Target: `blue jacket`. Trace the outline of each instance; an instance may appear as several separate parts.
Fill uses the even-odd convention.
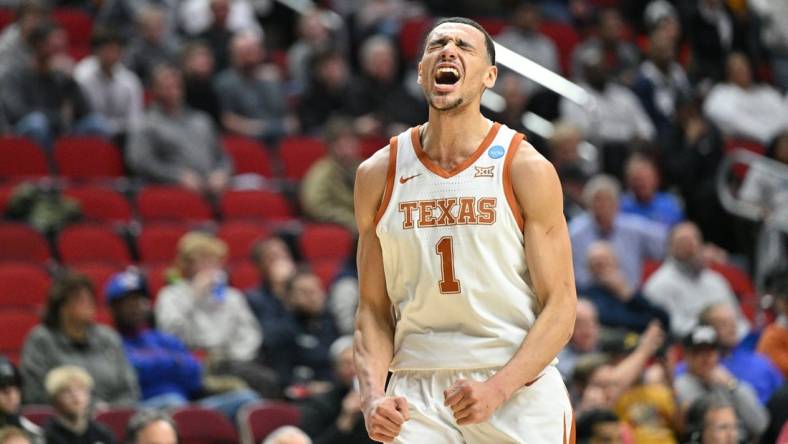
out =
[[[642,203],[637,201],[632,193],[626,193],[621,197],[620,208],[623,213],[640,215],[648,219],[665,225],[671,227],[685,219],[685,215],[677,198],[671,194],[666,192],[656,192],[651,201],[647,203]]]
[[[202,389],[201,366],[184,345],[177,337],[157,330],[148,329],[133,335],[124,335],[122,339],[125,352],[128,359],[136,371],[143,399],[169,393],[177,393],[187,398],[192,398]]]
[[[638,332],[643,332],[653,319],[657,319],[661,322],[664,329],[669,330],[669,315],[662,309],[654,305],[643,297],[642,293],[638,291],[627,303],[620,301],[605,288],[599,285],[594,285],[580,291],[579,294],[591,301],[597,309],[599,321],[602,325],[610,327],[619,327]]]

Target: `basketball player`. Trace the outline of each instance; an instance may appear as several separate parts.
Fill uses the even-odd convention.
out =
[[[358,254],[360,292],[354,346],[364,416],[370,437],[375,441],[403,443],[502,443],[555,444],[572,441],[573,412],[554,358],[572,335],[576,300],[567,227],[562,212],[562,194],[555,169],[512,129],[486,119],[480,112],[481,93],[494,85],[497,76],[492,41],[481,25],[462,17],[440,20],[428,35],[419,68],[419,82],[429,103],[429,122],[400,134],[358,168],[354,206],[360,235]],[[393,372],[386,388],[387,371]]]

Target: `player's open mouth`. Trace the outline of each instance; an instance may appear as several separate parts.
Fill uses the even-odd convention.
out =
[[[461,78],[460,71],[456,68],[452,66],[439,66],[435,73],[434,79],[436,91],[445,93],[453,91],[458,84]]]

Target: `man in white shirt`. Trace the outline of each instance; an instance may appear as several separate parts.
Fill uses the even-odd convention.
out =
[[[109,29],[96,28],[93,32],[91,42],[94,54],[84,59],[75,67],[74,76],[93,111],[102,115],[109,122],[113,135],[122,135],[128,132],[131,126],[138,122],[142,116],[143,110],[143,90],[142,85],[138,77],[121,63],[124,46],[121,36]]]
[[[727,60],[727,82],[716,85],[709,93],[703,107],[704,114],[727,135],[752,139],[767,145],[777,133],[788,127],[788,108],[781,94],[772,86],[753,84],[751,66],[745,55],[740,53],[732,53]]]

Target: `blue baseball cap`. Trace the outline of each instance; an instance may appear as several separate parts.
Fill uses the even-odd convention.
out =
[[[108,283],[105,288],[105,293],[108,303],[126,296],[132,293],[137,293],[149,297],[147,286],[143,275],[137,269],[131,268],[123,272],[115,274]]]

